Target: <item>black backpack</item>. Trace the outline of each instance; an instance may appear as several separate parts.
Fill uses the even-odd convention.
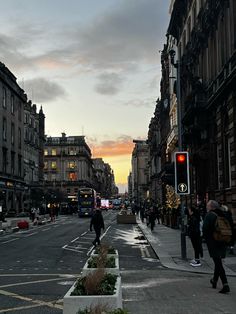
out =
[[[230,224],[227,218],[223,216],[219,216],[215,213],[214,213],[217,217],[215,223],[215,229],[213,233],[213,238],[217,241],[221,242],[228,243],[231,241],[232,235],[232,229]]]

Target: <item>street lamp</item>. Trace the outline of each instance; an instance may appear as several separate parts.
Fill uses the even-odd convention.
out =
[[[181,65],[180,61],[180,57],[179,55],[179,60],[175,62],[175,57],[176,53],[174,49],[170,49],[172,50],[169,50],[170,61],[172,65],[176,68],[177,74],[177,103],[177,112],[178,132],[178,149],[181,153],[182,149],[182,126],[181,121],[182,117],[181,108],[181,98],[180,77],[180,69]],[[187,256],[186,251],[186,240],[185,219],[185,213],[183,199],[183,195],[180,195],[181,209],[181,255],[182,259],[186,259]]]

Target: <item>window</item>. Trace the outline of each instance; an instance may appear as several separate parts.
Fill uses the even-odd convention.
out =
[[[71,181],[77,181],[77,174],[73,172],[70,172],[68,175],[68,180]]]
[[[52,149],[51,154],[52,156],[56,156],[57,154],[57,153],[56,149]]]
[[[14,104],[14,95],[11,95],[11,112],[13,115],[15,111]]]
[[[18,148],[21,148],[21,129],[19,126],[18,131]]]
[[[18,175],[21,176],[22,174],[22,156],[20,155],[18,155]]]
[[[55,169],[53,170],[57,169],[57,165],[56,161],[52,161],[51,164],[51,169]]]
[[[6,110],[7,106],[7,101],[6,97],[7,99],[6,92],[6,88],[3,87],[2,103],[4,109],[5,108]]]
[[[68,162],[68,168],[71,169],[75,169],[76,167],[76,162],[75,161],[72,161]]]
[[[44,169],[48,169],[48,162],[46,160],[44,163]]]
[[[22,105],[21,101],[19,101],[18,108],[18,120],[21,121],[21,120],[22,114],[21,116]]]
[[[15,172],[15,152],[11,152],[11,174],[14,174]]]
[[[56,174],[52,174],[51,176],[51,180],[54,181],[56,181]]]
[[[69,155],[76,155],[76,150],[74,148],[70,148],[69,153]]]
[[[225,176],[225,186],[226,188],[230,188],[231,186],[231,162],[230,145],[230,141],[227,135],[225,135],[224,142],[224,157],[225,166],[224,164],[225,173],[224,178]]]
[[[6,141],[7,139],[7,123],[6,118],[3,118],[3,140]]]
[[[44,151],[44,156],[48,156],[48,150],[46,148]]]
[[[2,169],[3,173],[6,173],[7,171],[7,149],[3,147],[2,150],[2,155],[3,153],[2,157],[3,155]]]
[[[15,127],[14,123],[11,123],[11,144],[14,145],[15,139]]]
[[[68,187],[67,189],[67,193],[70,193],[70,189]]]

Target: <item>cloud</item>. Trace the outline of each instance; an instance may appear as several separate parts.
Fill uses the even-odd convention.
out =
[[[10,66],[32,69],[32,65],[51,67],[56,65],[63,68],[66,65],[73,65],[74,69],[79,68],[94,70],[100,69],[107,70],[117,69],[119,70],[132,72],[141,64],[149,64],[158,63],[159,58],[158,49],[161,49],[164,41],[163,25],[167,24],[168,18],[166,7],[163,3],[163,0],[125,0],[119,2],[109,9],[98,15],[88,24],[83,25],[74,21],[59,26],[55,21],[53,25],[46,23],[40,25],[38,21],[31,24],[18,22],[15,28],[11,28],[9,37],[7,41],[9,45],[5,47],[5,51],[1,51],[0,56],[8,59]],[[101,85],[96,88],[103,93],[109,92],[116,93],[116,89],[106,89]],[[14,40],[16,44],[11,45]]]
[[[26,80],[24,83],[24,88],[26,91],[28,95],[32,95],[33,101],[38,102],[49,102],[54,100],[60,97],[62,97],[66,95],[66,93],[63,87],[56,83],[45,79],[46,78],[36,78],[34,79]]]
[[[122,85],[123,80],[121,76],[119,74],[115,73],[104,73],[100,75],[97,78],[99,81],[95,87],[96,92],[100,94],[107,95],[113,95],[118,94]]]
[[[130,155],[132,152],[134,146],[132,137],[127,135],[121,135],[115,140],[108,140],[97,143],[94,139],[91,146],[93,151],[93,156],[96,158],[101,157],[108,157],[117,156]]]
[[[132,99],[128,101],[119,101],[119,105],[128,106],[130,106],[138,108],[144,107],[149,108],[154,108],[155,106],[155,100],[152,98],[148,98],[144,99]]]

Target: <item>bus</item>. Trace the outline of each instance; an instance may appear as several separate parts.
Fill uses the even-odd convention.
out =
[[[96,207],[96,192],[94,189],[90,188],[80,188],[78,191],[78,213],[79,217],[90,216],[92,215],[94,210]]]

